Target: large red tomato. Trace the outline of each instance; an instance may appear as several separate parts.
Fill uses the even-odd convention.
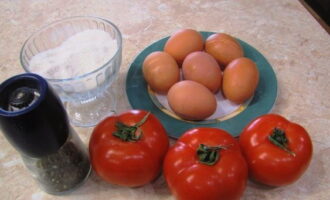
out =
[[[304,172],[309,165],[312,155],[312,143],[308,134],[304,128],[297,124],[293,123],[278,115],[272,114],[267,114],[256,119],[246,126],[241,135],[239,141],[244,155],[248,164],[250,176],[257,181],[272,186],[280,186],[290,184],[297,180]]]
[[[239,199],[242,195],[246,187],[247,175],[248,170],[243,155],[241,154],[238,142],[230,135],[225,131],[215,128],[196,128],[187,131],[178,140],[174,146],[169,149],[164,161],[164,175],[170,189],[177,199],[182,200],[226,200]]]
[[[97,174],[107,182],[119,185],[132,187],[144,185],[157,177],[161,170],[163,160],[168,149],[169,143],[166,132],[162,125],[154,115],[141,110],[132,110],[117,116],[112,116],[107,118],[97,125],[92,133],[89,145],[89,152],[92,165]]]

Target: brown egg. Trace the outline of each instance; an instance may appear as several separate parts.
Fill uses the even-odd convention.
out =
[[[211,91],[215,94],[219,89],[221,85],[222,77],[222,73],[220,68],[217,62],[212,56],[205,52],[199,51],[191,53],[185,58],[185,59],[182,65],[182,68],[184,79],[188,80],[192,80],[197,82],[205,86]]]
[[[242,103],[252,97],[255,91],[259,81],[259,72],[256,65],[252,60],[248,58],[243,57],[234,60],[228,65],[224,71],[223,76],[223,92],[226,98],[238,104]]]
[[[185,80],[177,83],[172,86],[168,92],[167,99],[168,97],[168,102],[173,111],[179,116],[184,119],[189,120],[202,120],[210,116],[215,112],[217,105],[216,99],[213,93],[207,88],[201,84],[190,80]]]
[[[195,51],[199,51],[203,50],[204,42],[202,37],[200,33],[194,30],[190,29],[183,29],[174,33],[167,41],[164,47],[164,51],[168,53],[173,56],[178,63],[178,64],[182,64],[183,61],[186,56],[190,53]]]
[[[224,68],[233,60],[237,58],[245,56],[243,50],[238,41],[234,38],[227,34],[221,33],[217,33],[208,37],[205,43],[205,50],[211,55],[218,61],[222,68]]]
[[[169,90],[171,86],[180,80],[180,71],[175,59],[165,52],[156,51],[148,55],[145,59],[143,63],[143,75],[145,79],[153,91],[160,93],[165,93]]]

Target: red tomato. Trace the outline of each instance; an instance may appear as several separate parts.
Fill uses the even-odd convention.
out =
[[[244,155],[247,161],[251,177],[257,181],[272,186],[281,186],[290,184],[297,180],[304,172],[309,165],[312,155],[312,143],[308,134],[304,128],[297,124],[293,123],[278,115],[272,114],[267,114],[256,119],[246,126],[241,135],[239,141]]]
[[[96,126],[92,134],[89,145],[89,150],[91,162],[94,169],[99,176],[107,182],[119,185],[133,187],[144,185],[155,179],[159,174],[161,170],[162,162],[168,149],[169,143],[166,132],[159,120],[153,115],[141,110],[132,110],[120,115],[108,117]]]
[[[226,200],[239,199],[245,190],[248,170],[243,156],[242,156],[238,142],[230,135],[225,131],[215,128],[196,128],[187,131],[178,140],[174,146],[169,149],[164,161],[164,175],[170,189],[177,199],[182,200]]]

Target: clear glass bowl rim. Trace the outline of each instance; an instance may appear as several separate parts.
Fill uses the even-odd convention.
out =
[[[47,80],[51,82],[65,82],[82,79],[86,77],[99,71],[108,66],[108,64],[114,60],[118,55],[120,52],[122,48],[122,36],[120,31],[117,26],[110,21],[106,19],[100,17],[94,16],[71,16],[73,17],[69,17],[55,21],[44,26],[40,29],[32,34],[24,43],[21,49],[20,54],[20,62],[22,66],[26,72],[34,73],[36,72],[31,72],[28,68],[23,62],[23,53],[25,49],[28,42],[33,39],[39,34],[44,31],[56,24],[59,24],[71,20],[82,19],[99,20],[104,22],[112,26],[117,33],[119,37],[119,45],[116,52],[106,63],[94,70],[84,74],[77,76],[64,79],[54,79],[44,78]]]

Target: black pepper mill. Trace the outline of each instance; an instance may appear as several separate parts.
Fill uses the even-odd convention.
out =
[[[28,73],[15,76],[3,82],[0,86],[0,127],[5,136],[9,141],[21,155],[24,163],[44,191],[53,194],[60,194],[70,191],[86,180],[90,172],[91,168],[86,148],[80,139],[69,124],[67,115],[59,98],[54,92],[47,82],[43,78],[35,74]]]

